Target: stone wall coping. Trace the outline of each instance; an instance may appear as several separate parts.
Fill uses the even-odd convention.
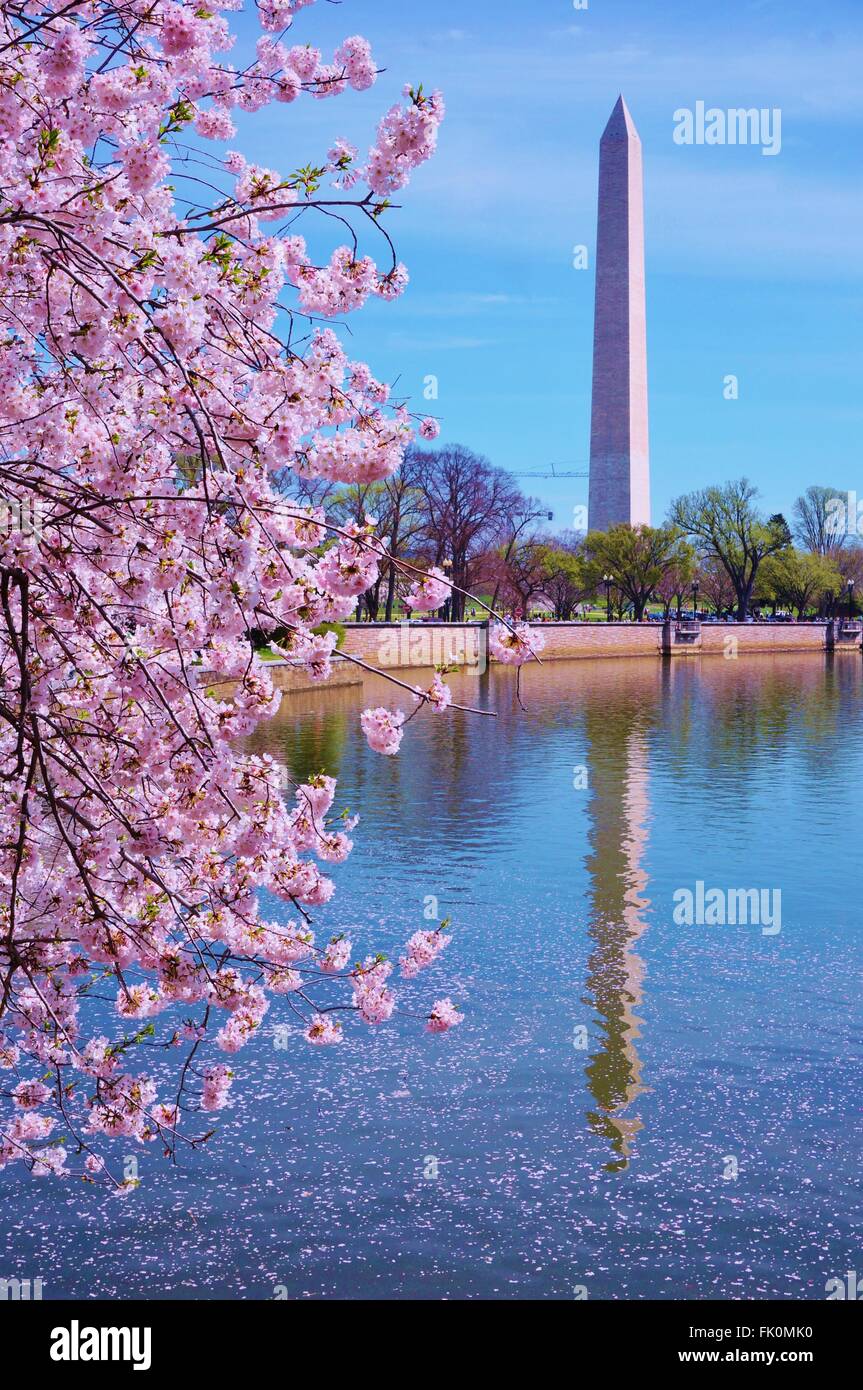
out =
[[[440,620],[403,619],[390,622],[377,621],[359,622],[341,622],[348,632],[397,628],[408,626],[420,629],[432,627],[445,629],[484,628],[488,626],[488,620],[466,620],[462,622],[448,622]],[[600,621],[572,620],[530,620],[529,626],[541,628],[570,628],[603,629],[616,627],[629,629],[658,628],[664,625],[664,620],[637,622],[630,620],[613,620],[609,622],[604,619]],[[826,627],[833,619],[819,619],[795,620],[788,622],[757,620],[742,623],[732,619],[726,620],[699,619],[703,626],[741,628],[749,627],[774,628]],[[676,623],[678,619],[673,615],[669,621]],[[524,620],[513,620],[518,624]]]

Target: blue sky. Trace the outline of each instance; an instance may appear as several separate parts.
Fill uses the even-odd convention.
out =
[[[368,148],[379,115],[409,81],[443,89],[448,111],[435,160],[418,171],[388,225],[412,277],[404,298],[351,316],[352,350],[423,409],[423,380],[436,375],[444,440],[462,442],[515,472],[588,465],[598,140],[619,92],[624,92],[644,145],[653,511],[656,522],[679,492],[745,473],[759,485],[766,509],[789,511],[795,496],[813,481],[863,492],[859,439],[863,410],[863,181],[863,7],[858,0],[748,0],[706,5],[681,0],[590,0],[586,11],[567,0],[436,0],[428,5],[391,0],[320,2],[298,14],[288,41],[315,43],[328,58],[339,38],[361,32],[386,71],[369,92],[273,108],[241,120],[237,148],[284,173],[323,156],[334,135]],[[673,141],[674,111],[700,101],[715,107],[781,108],[782,153],[766,158],[758,147],[680,146]],[[523,483],[554,509],[556,527],[570,524],[573,507],[586,503],[586,480]],[[589,246],[591,269],[574,270],[572,253],[578,243]],[[739,377],[740,399],[725,401],[722,382],[729,373]],[[245,17],[237,23],[244,38],[255,26]]]

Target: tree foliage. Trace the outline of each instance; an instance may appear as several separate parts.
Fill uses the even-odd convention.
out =
[[[756,507],[757,489],[744,478],[721,486],[710,487],[679,498],[672,505],[669,520],[684,533],[695,540],[702,552],[722,565],[735,589],[738,621],[743,621],[748,615],[760,565],[769,556],[789,545],[791,538],[787,524],[780,515],[765,520]]]
[[[634,619],[640,621],[649,602],[669,565],[680,557],[680,534],[673,526],[655,527],[619,524],[604,532],[589,532],[584,543],[585,573],[594,590],[599,591],[604,575],[612,575],[615,587],[632,606]]]

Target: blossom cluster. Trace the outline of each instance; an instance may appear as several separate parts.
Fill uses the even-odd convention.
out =
[[[405,607],[418,611],[432,611],[442,606],[453,590],[443,571],[434,565],[412,587],[404,599]]]
[[[415,932],[407,943],[406,953],[400,960],[402,975],[407,978],[413,978],[423,969],[432,964],[438,955],[449,943],[451,939],[440,927],[433,931],[429,930]]]
[[[510,628],[501,623],[497,622],[491,624],[489,631],[489,652],[495,659],[504,664],[519,666],[536,657],[545,648],[545,637],[538,629],[522,623]]]
[[[361,726],[369,745],[373,750],[386,755],[395,755],[399,750],[403,735],[404,712],[400,710],[391,711],[382,706],[372,709],[366,709],[361,716]]]

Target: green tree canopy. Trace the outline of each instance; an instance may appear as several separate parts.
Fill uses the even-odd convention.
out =
[[[767,558],[762,567],[759,582],[767,598],[796,609],[800,616],[824,596],[834,597],[842,590],[843,581],[838,569],[828,556],[789,547]]]
[[[779,514],[765,520],[756,505],[758,490],[745,478],[697,491],[678,498],[671,506],[670,521],[698,543],[707,556],[715,556],[725,570],[734,586],[737,602],[737,620],[746,621],[760,566],[767,557],[790,545],[791,535],[785,519]]]
[[[640,621],[646,606],[659,584],[666,569],[679,558],[681,537],[680,531],[672,525],[655,528],[643,525],[618,524],[603,532],[589,532],[584,543],[586,581],[597,591],[607,573],[613,577],[615,587],[633,606],[635,620]]]
[[[585,572],[586,568],[583,558],[575,546],[549,542],[543,545],[542,559],[544,574],[543,589],[554,606],[555,618],[560,621],[570,620],[578,604],[596,590],[589,585]]]

